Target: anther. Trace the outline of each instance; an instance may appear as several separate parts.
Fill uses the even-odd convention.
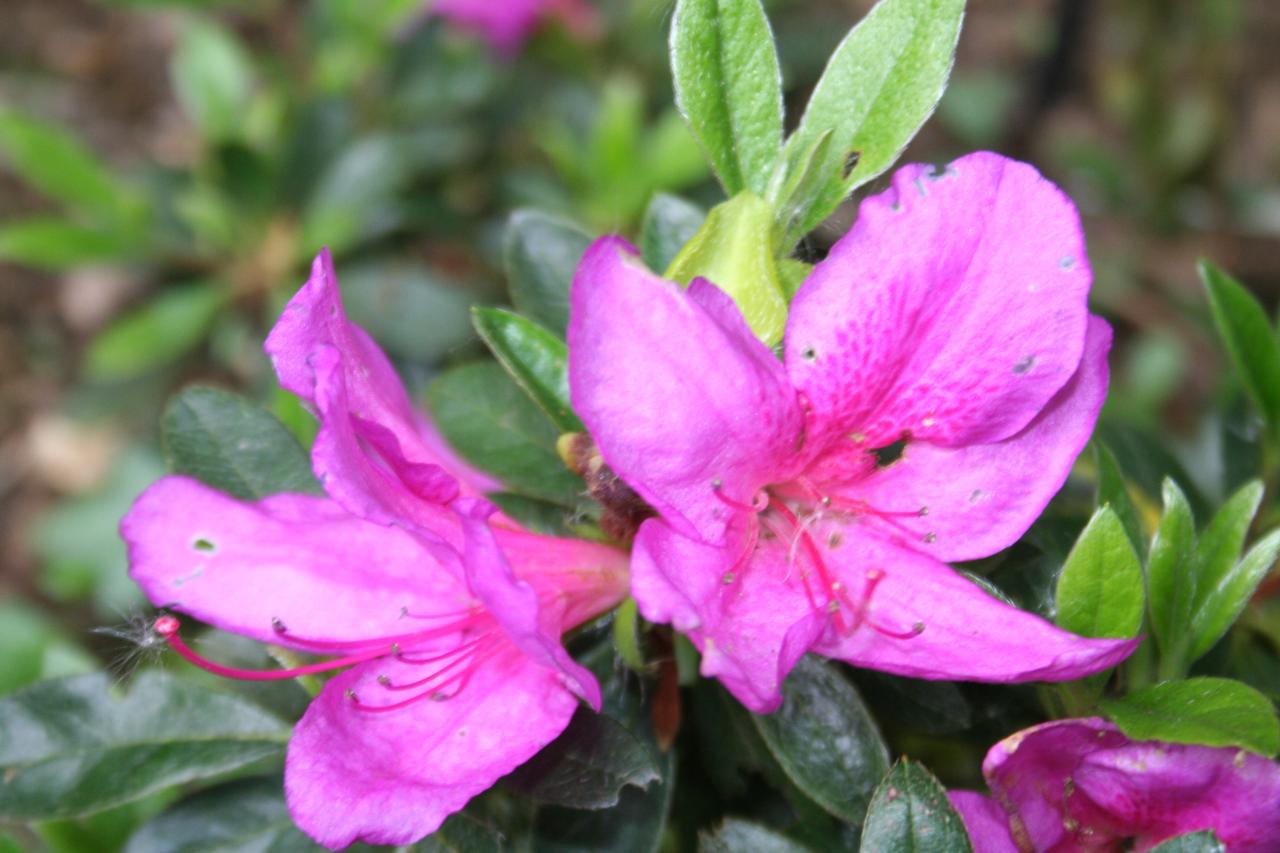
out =
[[[726,585],[730,585],[734,583],[736,579],[734,572],[730,571],[725,572],[722,578],[722,582]]]
[[[399,656],[401,653],[401,647],[399,643],[392,643],[390,647],[390,653],[395,656]]]
[[[929,508],[927,505],[921,507],[918,511],[918,516],[923,517],[927,516],[929,513]]]
[[[935,532],[928,532],[922,537],[922,541],[927,544],[931,544],[936,541],[937,537]]]
[[[377,676],[377,680],[379,684],[385,687],[389,687],[392,683],[390,678],[386,674],[381,674]]]
[[[344,695],[346,699],[356,704],[359,704],[359,699],[357,694],[355,690],[349,688],[344,691]]]
[[[287,627],[283,621],[276,617],[272,617],[271,624],[274,631],[278,634],[283,634],[287,633]]]
[[[839,612],[840,608],[840,602],[834,598],[827,602],[826,609],[828,613],[835,614]]]

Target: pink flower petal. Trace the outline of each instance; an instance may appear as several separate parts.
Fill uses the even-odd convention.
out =
[[[971,791],[948,791],[948,797],[954,809],[960,814],[973,847],[973,853],[1020,853],[1010,834],[1008,816],[992,798]]]
[[[810,276],[793,301],[786,337],[786,364],[793,383],[806,395],[813,412],[810,440],[837,446],[842,456],[892,444],[905,434],[946,447],[995,442],[1021,431],[1074,374],[1081,357],[1087,314],[1085,301],[1091,278],[1077,214],[1071,201],[1030,166],[989,153],[976,153],[958,160],[936,175],[923,165],[905,166],[896,173],[891,190],[863,202],[855,225]]]
[[[1108,390],[1107,354],[1112,336],[1105,321],[1092,317],[1079,371],[1023,431],[999,443],[947,448],[921,441],[908,443],[900,460],[835,493],[889,513],[879,519],[890,533],[910,534],[919,548],[945,561],[963,561],[987,556],[1013,544],[1036,519],[1067,478],[1075,459],[1088,441]]]
[[[691,294],[645,270],[629,245],[616,238],[603,238],[587,250],[574,279],[568,335],[570,382],[574,407],[590,431],[608,464],[682,533],[718,543],[735,511],[720,496],[748,505],[759,488],[785,478],[779,466],[790,459],[801,433],[802,415],[781,365],[766,346],[743,332],[745,325],[710,285],[701,285]]]
[[[453,23],[484,38],[499,54],[509,57],[515,54],[537,27],[548,6],[547,0],[435,0],[430,9],[431,13],[447,18]]]
[[[340,849],[357,840],[388,845],[410,844],[435,831],[445,818],[540,750],[564,730],[578,705],[576,698],[561,686],[557,675],[513,650],[476,667],[462,692],[441,702],[427,698],[391,712],[365,709],[401,699],[376,680],[383,674],[398,684],[420,675],[413,666],[389,659],[362,665],[331,679],[298,724],[287,752],[285,786],[290,813],[301,829],[330,849]],[[347,689],[356,692],[360,705],[346,697]]]
[[[946,565],[926,555],[861,532],[857,527],[832,524],[816,526],[817,541],[830,543],[832,533],[840,534],[839,542],[828,550],[828,566],[846,587],[849,601],[866,606],[863,624],[849,635],[829,630],[813,650],[860,666],[917,678],[992,682],[1057,681],[1072,680],[1112,667],[1131,653],[1139,640],[1088,639],[1063,631],[1037,616],[1000,602]],[[867,590],[871,570],[884,573],[868,599]],[[924,630],[908,639],[889,635],[908,633],[921,624]]]
[[[364,521],[348,514],[328,499],[298,495],[278,495],[256,504],[241,502],[185,477],[166,477],[147,489],[121,522],[121,531],[129,549],[130,574],[156,606],[176,608],[210,624],[266,642],[290,645],[289,635],[344,641],[363,640],[406,632],[403,608],[420,614],[462,611],[473,604],[469,593],[433,560],[433,556],[405,531]],[[282,634],[272,626],[278,619],[288,631]]]

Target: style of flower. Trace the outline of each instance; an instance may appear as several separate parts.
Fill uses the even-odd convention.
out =
[[[1025,853],[1147,850],[1164,840],[1191,832],[1212,830],[1230,853],[1272,853],[1280,839],[1280,766],[1256,754],[1237,749],[1131,740],[1105,719],[1089,718],[1050,722],[1019,732],[992,747],[982,767],[993,797],[966,791],[949,791],[949,797],[963,819],[977,853]]]
[[[1134,640],[1082,639],[998,600],[944,563],[987,556],[1015,542],[1061,486],[1091,433],[1107,389],[1110,327],[1086,311],[1090,275],[1077,214],[1069,199],[1028,165],[979,152],[938,171],[916,164],[898,170],[891,189],[862,203],[856,224],[809,276],[791,303],[782,360],[752,335],[735,304],[715,284],[698,279],[687,290],[651,274],[622,239],[605,237],[588,250],[573,281],[568,339],[571,399],[608,466],[657,511],[638,531],[632,553],[632,591],[645,618],[684,631],[702,651],[702,673],[719,678],[747,707],[762,713],[778,707],[781,680],[806,651],[912,677],[1006,682],[1074,679],[1112,666],[1132,651]]]
[[[564,631],[614,606],[627,594],[626,555],[600,544],[534,535],[501,516],[476,493],[492,485],[451,457],[423,418],[416,414],[390,363],[367,334],[345,319],[330,256],[322,252],[308,282],[289,304],[266,344],[282,385],[311,404],[322,422],[313,450],[313,468],[329,495],[281,494],[252,503],[235,500],[186,477],[166,477],[143,494],[122,522],[133,577],[154,604],[239,634],[327,659],[290,669],[251,671],[222,666],[200,656],[181,639],[174,615],[160,616],[154,627],[180,655],[215,673],[241,679],[277,679],[345,669],[326,683],[301,719],[289,744],[284,778],[289,809],[297,824],[317,841],[336,850],[357,840],[406,845],[434,831],[446,817],[558,736],[582,699],[599,709],[599,684],[559,644]]]
[[[483,37],[500,55],[513,56],[544,20],[555,17],[578,37],[589,37],[599,29],[598,13],[584,0],[434,0],[428,11],[448,19],[456,25]]]

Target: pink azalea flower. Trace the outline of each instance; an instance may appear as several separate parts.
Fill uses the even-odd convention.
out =
[[[1080,638],[997,600],[944,563],[985,557],[1015,542],[1060,487],[1089,437],[1105,395],[1110,329],[1085,308],[1091,278],[1077,214],[1069,200],[1030,166],[980,152],[936,172],[919,164],[899,169],[889,191],[863,202],[857,223],[807,279],[791,305],[783,361],[752,335],[733,301],[704,279],[685,290],[650,273],[621,239],[606,237],[587,251],[573,282],[569,335],[571,399],[608,465],[658,511],[639,528],[632,555],[633,593],[646,619],[675,625],[703,651],[703,674],[718,677],[747,706],[761,713],[778,707],[780,683],[799,657],[810,650],[858,665],[920,678],[1004,682],[1075,679],[1111,666],[1129,654],[1136,641]]]
[[[244,679],[275,679],[336,670],[298,724],[288,747],[285,774],[287,802],[297,825],[321,843],[336,850],[358,840],[407,845],[434,831],[446,817],[553,740],[567,725],[581,698],[599,708],[600,686],[559,644],[563,632],[616,605],[626,595],[627,567],[623,553],[599,544],[529,534],[474,495],[487,484],[473,471],[459,466],[413,408],[391,365],[366,333],[345,319],[329,255],[323,252],[266,344],[283,386],[306,399],[322,419],[312,463],[329,496],[282,494],[253,503],[240,502],[185,477],[165,477],[141,496],[122,523],[133,576],[153,602],[232,632],[329,659],[287,670],[245,671],[207,661],[182,641],[175,616],[161,616],[155,627],[178,653],[212,672]]]
[[[994,798],[967,791],[949,792],[950,800],[961,814],[977,853],[1010,853],[1042,851],[1144,851],[1171,837],[1211,828],[1231,853],[1271,853],[1280,838],[1280,766],[1258,755],[1235,749],[1130,740],[1104,719],[1088,718],[1051,722],[1022,731],[993,746],[984,761],[983,772]]]
[[[499,53],[505,56],[513,56],[546,18],[557,18],[575,35],[585,38],[595,34],[600,26],[596,11],[583,0],[435,0],[428,10],[450,20],[456,25],[483,37]]]

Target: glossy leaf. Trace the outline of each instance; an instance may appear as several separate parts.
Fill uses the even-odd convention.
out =
[[[477,307],[472,309],[472,320],[476,330],[514,380],[546,414],[561,432],[580,432],[586,429],[573,412],[570,401],[567,368],[567,347],[563,340],[535,323],[519,315],[502,309]]]
[[[120,214],[128,194],[97,156],[72,134],[60,128],[11,111],[0,111],[0,152],[13,172],[50,198],[108,221],[113,220]]]
[[[945,790],[935,777],[922,765],[904,758],[896,763],[876,790],[868,811],[862,835],[861,849],[881,853],[965,853],[972,848],[962,820],[951,806]]]
[[[657,853],[661,846],[671,805],[671,799],[674,788],[675,755],[669,752],[660,758],[661,781],[644,789],[628,786],[621,791],[618,804],[612,808],[593,810],[578,810],[552,806],[542,808],[537,816],[533,849],[542,853]]]
[[[274,853],[312,853],[321,849],[295,826],[287,810],[283,794],[283,780],[278,777],[257,777],[218,785],[185,798],[145,824],[130,839],[123,853],[235,853],[239,851],[258,850]]]
[[[1058,581],[1056,596],[1058,626],[1086,637],[1134,637],[1140,628],[1144,609],[1144,587],[1141,567],[1122,524],[1113,510],[1104,506],[1095,513],[1068,556]]]
[[[1185,496],[1174,480],[1166,478],[1162,487],[1164,511],[1152,543],[1147,567],[1148,605],[1152,632],[1161,650],[1167,654],[1171,653],[1189,627],[1191,599],[1189,595],[1195,572],[1196,531],[1191,508]]]
[[[409,849],[413,853],[501,853],[508,848],[505,837],[502,833],[472,817],[464,811],[450,816],[437,831]]]
[[[284,723],[254,705],[230,695],[200,687],[153,672],[143,672],[120,696],[108,675],[102,673],[43,682],[0,700],[0,763],[6,784],[0,786],[0,819],[30,821],[84,815],[130,801],[170,786],[213,776],[281,752],[290,730]]]
[[[188,475],[231,495],[247,501],[282,492],[319,492],[320,488],[312,473],[307,453],[283,424],[265,410],[237,395],[216,388],[194,387],[180,393],[167,404],[162,423],[162,437],[166,458],[173,472]]]
[[[964,0],[881,0],[836,48],[812,95],[800,124],[783,152],[791,171],[822,134],[832,131],[832,143],[819,170],[826,175],[824,188],[795,226],[800,234],[809,232],[828,216],[851,191],[887,170],[936,107],[949,77],[964,10]]]
[[[698,853],[741,853],[746,850],[755,853],[806,853],[810,849],[764,825],[749,820],[731,817],[727,819],[712,833],[705,833],[699,838]]]
[[[642,258],[647,266],[656,273],[663,274],[680,251],[698,231],[706,216],[706,212],[700,207],[677,196],[664,193],[655,194],[646,211],[643,222],[640,241]]]
[[[149,372],[177,359],[195,348],[204,338],[224,303],[226,297],[220,282],[200,282],[169,288],[112,323],[90,343],[85,359],[85,373],[92,379],[100,381],[124,380]]]
[[[763,195],[783,138],[783,106],[780,71],[772,33],[759,0],[678,0],[671,31],[671,62],[677,105],[704,150],[729,197],[747,189]]]
[[[888,768],[888,750],[855,688],[831,665],[806,657],[793,670],[782,687],[785,700],[780,710],[768,715],[751,715],[751,719],[772,754],[788,777],[802,792],[836,817],[854,824],[861,824],[874,788]]]
[[[454,448],[471,463],[497,477],[513,492],[570,506],[576,503],[583,488],[582,481],[566,469],[555,449],[558,432],[496,362],[477,362],[452,368],[439,376],[429,389],[428,402],[436,424]]]
[[[591,240],[587,234],[570,223],[537,211],[521,210],[512,214],[507,227],[504,246],[504,261],[510,295],[513,304],[520,313],[562,336],[568,324],[568,297],[575,270]]]
[[[250,58],[244,47],[229,31],[208,21],[190,23],[182,34],[176,50],[172,57],[170,71],[176,97],[186,113],[206,137],[216,141],[236,137],[241,131],[252,84],[253,72]]]
[[[1124,733],[1135,740],[1155,740],[1223,747],[1240,747],[1273,757],[1280,749],[1280,721],[1270,700],[1257,691],[1241,682],[1223,678],[1199,677],[1185,680],[1163,682],[1136,690],[1119,699],[1103,700],[1102,708]]]
[[[1198,268],[1208,296],[1216,327],[1235,367],[1236,372],[1250,397],[1262,413],[1273,431],[1280,427],[1280,347],[1265,310],[1255,297],[1235,279],[1208,260],[1201,260]]]

